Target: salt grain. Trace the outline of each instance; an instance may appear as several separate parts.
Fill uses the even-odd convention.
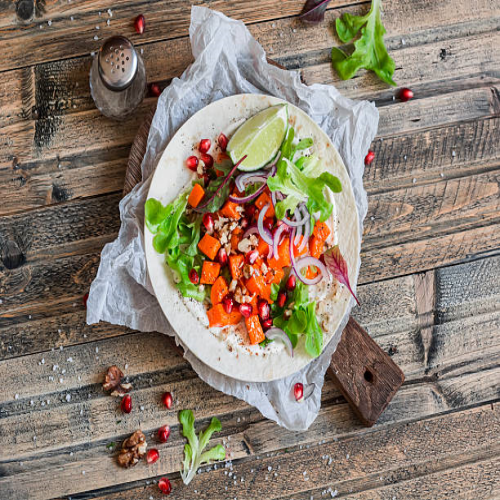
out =
[[[101,28],[98,26],[96,26],[95,29],[98,30]]]
[[[42,358],[41,363],[42,365],[45,364],[45,360],[46,359]]]
[[[140,411],[144,411],[144,406],[141,405],[140,407]]]
[[[64,379],[61,377],[60,376],[59,381],[61,384],[64,382]]]
[[[67,358],[67,362],[73,363],[71,362],[73,362],[73,358],[72,357],[68,357],[70,358]]]
[[[97,353],[99,352],[99,348],[97,346],[95,349],[96,354]]]
[[[99,39],[97,35],[94,35],[93,39],[96,41]]]
[[[111,25],[110,24],[110,22],[109,18],[106,22],[107,26]]]
[[[19,394],[15,394],[15,399],[18,400],[19,398]]]
[[[346,459],[349,460],[350,455],[348,454],[346,454]]]
[[[70,16],[70,20],[73,21],[74,21],[74,17],[72,16]]]
[[[68,404],[71,400],[71,395],[69,394],[68,393],[65,397],[66,402],[68,402]]]
[[[455,157],[456,155],[456,153],[454,149],[452,152],[452,157]]]
[[[413,184],[415,184],[417,180],[415,179],[417,178],[413,178],[412,181]]]
[[[32,400],[30,400],[30,405],[33,406],[34,405],[34,401]]]
[[[52,21],[50,20],[47,22],[48,26],[51,26],[52,25]]]

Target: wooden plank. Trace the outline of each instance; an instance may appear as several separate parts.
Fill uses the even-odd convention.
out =
[[[439,88],[446,92],[451,88],[498,84],[499,78],[496,70],[500,63],[500,57],[494,49],[500,42],[500,34],[496,31],[437,41],[433,43],[409,45],[412,41],[412,33],[404,38],[405,45],[401,46],[401,37],[389,39],[388,45],[396,48],[391,53],[396,65],[394,80],[399,83],[412,88],[416,95],[427,95]],[[341,80],[333,69],[329,57],[324,60],[312,53],[310,62],[306,54],[300,58],[303,78],[307,84],[322,83],[335,85],[346,97],[374,99],[384,102],[392,98],[396,91],[386,86],[371,72],[361,71],[355,78],[345,81]],[[448,28],[452,33],[456,34],[455,30]]]
[[[189,491],[198,491],[200,498],[214,498],[215,492],[227,486],[228,496],[236,495],[240,498],[252,498],[259,491],[268,498],[279,498],[315,488],[314,492],[371,475],[385,476],[395,481],[410,477],[409,468],[431,472],[441,460],[460,465],[472,456],[488,458],[498,452],[499,406],[489,406],[448,414],[419,422],[401,423],[377,428],[372,432],[354,434],[337,441],[326,434],[320,435],[320,439],[328,438],[321,446],[296,446],[284,453],[267,452],[276,447],[286,430],[263,422],[247,425],[244,432],[232,434],[229,445],[235,460],[250,455],[255,459],[233,462],[232,477],[219,467],[215,470],[211,467],[195,478],[189,487]],[[169,446],[161,446],[162,456],[151,470],[142,464],[128,471],[117,468],[102,447],[89,461],[78,462],[78,454],[66,462],[65,467],[57,469],[59,480],[51,489],[39,487],[49,478],[36,471],[22,472],[0,479],[0,484],[13,500],[21,498],[37,484],[35,499],[51,498],[55,495],[68,495],[100,486],[127,483],[178,470],[181,454],[180,442]],[[137,498],[137,492],[131,490],[130,496],[120,491],[120,498]],[[185,492],[176,478],[174,485],[180,493]],[[153,487],[146,489],[147,495],[154,492]],[[263,446],[258,445],[264,436],[266,440]],[[117,497],[104,493],[107,499]],[[250,490],[245,489],[248,484],[252,486]]]
[[[492,458],[430,474],[426,474],[414,479],[404,480],[395,484],[385,484],[381,486],[375,486],[359,493],[350,492],[348,488],[340,487],[338,491],[339,495],[349,494],[348,498],[352,500],[384,500],[390,498],[402,498],[406,500],[434,500],[438,499],[485,500],[496,500],[500,495],[500,476],[498,472],[500,468],[500,458],[496,456]],[[302,498],[309,500],[311,496],[294,496],[293,498],[298,500]],[[390,482],[389,477],[384,483]]]
[[[400,72],[420,70],[420,84],[424,74],[427,82],[436,81],[440,71],[445,71],[448,80],[463,76],[477,75],[476,54],[481,54],[483,78],[489,67],[495,69],[496,53],[493,49],[496,29],[500,23],[484,7],[488,0],[481,0],[478,10],[474,12],[474,20],[465,23],[464,8],[449,9],[447,5],[437,2],[431,6],[419,0],[425,7],[425,15],[414,20],[412,33],[408,35],[407,26],[398,19],[404,15],[401,9],[401,2],[389,2],[384,5],[385,16],[396,25],[386,40],[386,44],[396,58],[402,57],[402,69],[398,63],[397,75],[404,82],[411,77]],[[392,95],[392,91],[378,80],[369,76],[358,77],[345,83],[332,76],[329,59],[330,48],[338,43],[332,30],[323,28],[332,24],[337,16],[345,12],[362,14],[366,9],[366,4],[328,11],[323,25],[315,28],[302,23],[295,18],[285,18],[249,25],[250,30],[272,57],[291,69],[305,68],[304,74],[307,81],[334,82],[345,94],[372,97]],[[18,118],[31,117],[34,109],[39,118],[94,109],[88,82],[91,57],[87,56],[38,65],[25,72],[6,72],[0,75],[0,95],[10,96],[5,109],[24,110]],[[143,56],[149,81],[168,83],[172,77],[179,76],[192,60],[191,48],[187,37],[147,44],[143,48]],[[438,30],[427,31],[434,26],[434,18],[444,19]],[[20,92],[16,92],[16,87],[24,87],[26,96]],[[426,65],[433,70],[425,73]],[[400,43],[403,34],[405,46]],[[442,59],[443,46],[446,54]],[[416,5],[413,1],[412,12]]]
[[[103,38],[123,34],[131,39],[133,43],[139,45],[161,39],[174,39],[187,34],[191,10],[184,0],[162,0],[155,3],[154,9],[146,8],[144,12],[140,11],[135,3],[127,1],[114,2],[108,0],[104,2],[74,2],[70,5],[54,3],[49,5],[44,4],[44,12],[38,11],[34,19],[21,23],[9,13],[10,22],[5,23],[5,10],[2,17],[4,26],[10,26],[0,34],[0,50],[3,54],[0,71],[38,63],[79,56],[98,50]],[[304,3],[300,0],[274,2],[270,0],[264,0],[255,4],[240,0],[228,2],[217,0],[208,2],[200,1],[190,1],[190,4],[204,5],[236,19],[243,20],[249,24],[299,14]],[[146,30],[143,35],[138,35],[133,28],[133,20],[141,12],[147,17]],[[335,0],[329,8],[348,4],[347,0]],[[107,12],[108,8],[112,9],[112,16]],[[10,10],[15,6],[11,3]]]
[[[113,191],[122,183],[123,165],[121,158],[112,164],[109,173],[103,165],[93,165],[95,159],[100,162],[103,154],[102,145],[105,140],[108,148],[117,148],[120,153],[131,141],[135,130],[150,103],[146,102],[130,127],[123,129],[123,125],[116,126],[96,112],[85,112],[93,118],[88,122],[79,115],[57,117],[60,122],[58,129],[50,129],[41,143],[32,140],[33,130],[21,132],[18,124],[11,127],[16,129],[13,144],[3,151],[3,166],[0,170],[1,186],[0,190],[6,201],[2,210],[6,213],[69,199],[74,196],[93,195]],[[450,127],[448,123],[460,120],[498,116],[498,97],[488,89],[482,88],[403,103],[381,108],[380,137],[398,133],[399,139],[388,139],[387,145],[376,143],[377,163],[368,170],[367,179],[370,189],[370,181],[384,178],[394,185],[398,177],[404,177],[404,184],[409,184],[408,173],[417,174],[419,170],[411,171],[410,164],[403,156],[415,145],[417,153],[417,166],[430,172],[432,178],[436,178],[441,169],[450,164],[459,166],[473,162],[479,162],[483,153],[486,161],[498,161],[498,149],[494,145],[499,133],[495,122],[480,121]],[[377,166],[382,161],[389,162],[391,171],[401,168],[404,174],[383,175]],[[86,164],[84,159],[73,165],[76,157],[90,154],[93,161]],[[427,131],[417,135],[423,128],[448,126],[448,128],[434,132]],[[436,168],[427,167],[429,156],[437,158]],[[467,147],[479,135],[477,143],[470,151]],[[445,136],[446,132],[454,132],[454,140]],[[15,156],[18,167],[12,168],[12,157]],[[13,195],[21,189],[26,198]],[[400,137],[404,130],[410,133],[410,137]],[[466,141],[461,147],[459,141],[462,136]],[[434,144],[428,139],[437,139]],[[66,155],[60,155],[63,148]]]
[[[390,192],[373,194],[369,198],[369,209],[365,223],[364,234],[364,249],[368,252],[370,248],[383,246],[387,247],[405,241],[415,240],[452,231],[472,229],[479,225],[486,225],[497,222],[500,214],[500,171],[454,179],[437,181],[420,187],[416,186],[417,179],[412,187]]]

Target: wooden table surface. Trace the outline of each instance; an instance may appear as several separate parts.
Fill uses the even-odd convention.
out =
[[[92,51],[97,51],[103,37],[123,33],[142,49],[149,80],[165,87],[189,65],[191,58],[188,38],[189,2],[177,0],[138,2],[131,0],[22,0],[0,2],[0,499],[5,500],[69,498],[134,499],[162,498],[154,479],[166,474],[173,482],[173,499],[319,499],[337,497],[361,500],[500,499],[500,50],[500,0],[383,0],[387,46],[396,63],[395,81],[414,90],[415,98],[406,104],[393,99],[394,91],[366,72],[347,82],[340,81],[329,65],[330,48],[338,43],[333,34],[333,22],[342,12],[361,13],[369,8],[369,1],[332,0],[323,25],[306,27],[297,18],[304,0],[196,0],[246,23],[271,57],[290,69],[299,69],[307,83],[334,83],[346,96],[374,100],[381,114],[378,135],[372,146],[377,157],[364,174],[370,203],[363,240],[359,296],[362,306],[353,314],[406,373],[404,385],[374,428],[362,427],[330,380],[326,380],[320,414],[307,432],[290,432],[263,418],[257,410],[202,383],[164,335],[139,333],[111,325],[86,326],[83,299],[96,272],[102,246],[116,237],[119,226],[118,209],[130,145],[154,98],[148,97],[131,119],[119,124],[100,116],[90,97],[88,79]],[[184,441],[179,433],[176,409],[192,408],[201,426],[212,416],[219,416],[232,459],[232,478],[223,467],[205,469],[185,488],[178,474]],[[162,457],[153,467],[142,463],[129,470],[119,469],[107,447],[140,427],[148,436],[164,423],[173,426],[169,443],[158,446]],[[133,382],[134,412],[122,416],[116,399],[104,394],[101,385],[105,369],[116,362]],[[146,16],[147,31],[141,36],[133,32],[133,18],[141,12]],[[165,389],[175,393],[176,405],[169,412],[158,401]]]

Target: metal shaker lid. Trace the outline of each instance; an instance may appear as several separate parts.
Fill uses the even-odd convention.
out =
[[[131,84],[136,74],[138,66],[138,56],[132,43],[126,38],[122,36],[114,36],[105,41],[99,52],[98,59],[98,65],[99,73],[103,82],[110,90],[119,91],[123,90]]]

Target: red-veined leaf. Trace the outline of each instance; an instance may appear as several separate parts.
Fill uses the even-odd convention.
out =
[[[332,0],[307,0],[299,17],[301,19],[306,22],[313,23],[318,23],[324,20],[325,13],[328,3]]]
[[[360,304],[350,285],[348,274],[347,264],[341,253],[338,245],[335,245],[331,250],[331,251],[324,254],[324,260],[327,267],[330,272],[341,284],[345,285],[355,299],[358,305]]]

